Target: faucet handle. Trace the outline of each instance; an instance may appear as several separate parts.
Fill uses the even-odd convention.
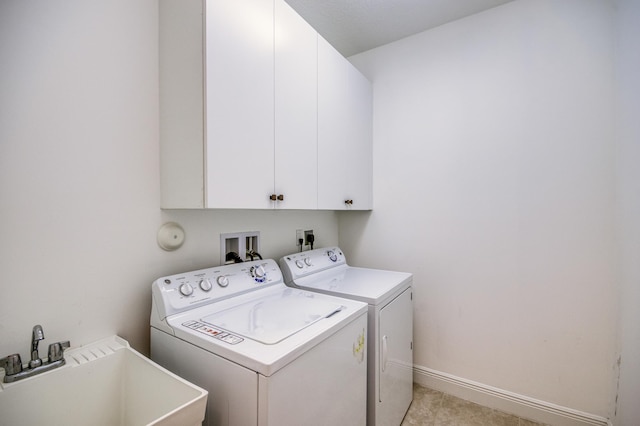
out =
[[[22,372],[22,364],[20,355],[16,353],[17,354],[8,355],[7,357],[0,359],[0,367],[5,369],[5,372],[7,376],[13,375]]]
[[[63,359],[64,349],[67,349],[71,346],[69,341],[61,341],[63,342],[58,342],[50,344],[48,348],[48,361],[49,363]]]

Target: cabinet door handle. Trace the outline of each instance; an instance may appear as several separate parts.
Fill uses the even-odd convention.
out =
[[[277,200],[279,201],[283,201],[284,200],[284,196],[285,195],[281,194],[277,196]]]
[[[348,205],[353,205],[353,200],[347,199],[349,200],[345,200],[345,204]]]
[[[277,198],[276,194],[271,194],[269,197],[270,200],[275,201],[277,200]]]

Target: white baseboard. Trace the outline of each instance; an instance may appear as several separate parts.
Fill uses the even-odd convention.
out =
[[[611,426],[611,422],[605,418],[565,407],[560,406],[461,378],[445,373],[419,366],[414,366],[414,381],[418,384],[439,391],[488,407],[512,414],[522,418],[554,426]]]

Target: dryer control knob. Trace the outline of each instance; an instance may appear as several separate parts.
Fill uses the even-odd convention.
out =
[[[205,278],[204,279],[200,281],[199,286],[203,291],[207,292],[211,290],[212,289],[212,285],[209,279]]]
[[[312,263],[310,258],[306,258],[305,257],[304,262],[307,266],[312,266]]]
[[[216,280],[217,284],[221,287],[227,287],[229,283],[229,281],[227,277],[225,276],[219,276]]]
[[[332,251],[330,249],[327,253],[327,254],[329,258],[332,262],[336,262],[338,258],[337,259],[337,255]]]
[[[184,296],[190,296],[192,293],[193,295],[193,287],[190,285],[186,283],[185,283],[181,285],[180,285],[179,289],[180,293]]]
[[[304,265],[302,261],[300,260],[296,260],[295,263],[297,267],[301,269]]]

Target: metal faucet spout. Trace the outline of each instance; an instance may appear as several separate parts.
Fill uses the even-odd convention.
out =
[[[42,365],[42,361],[39,356],[38,347],[39,341],[44,339],[44,333],[41,325],[36,325],[33,327],[32,336],[31,360],[29,363],[30,368],[34,368]]]

